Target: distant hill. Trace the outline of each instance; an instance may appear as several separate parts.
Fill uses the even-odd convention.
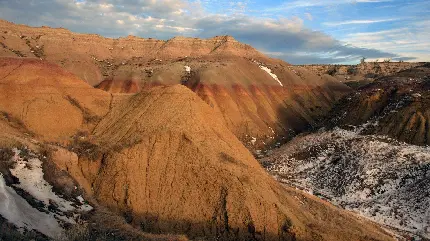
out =
[[[368,83],[379,77],[389,76],[404,70],[413,69],[426,63],[414,62],[397,62],[385,61],[383,62],[365,62],[355,65],[320,65],[316,64],[308,65],[300,65],[303,67],[316,74],[321,75],[328,74],[334,77],[340,81],[352,86],[362,83]]]
[[[387,135],[396,139],[402,141],[417,145],[430,145],[430,130],[429,126],[430,118],[430,66],[428,63],[421,66],[399,72],[390,76],[382,77],[377,79],[372,83],[358,89],[356,93],[344,97],[333,109],[329,116],[329,122],[324,126],[333,126],[362,125],[367,123],[366,127],[362,132],[366,134],[374,134]]]

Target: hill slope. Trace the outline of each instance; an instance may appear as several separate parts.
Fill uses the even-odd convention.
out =
[[[149,232],[161,232],[186,233],[190,238],[205,237],[218,237],[224,240],[295,240],[356,240],[372,238],[379,240],[390,239],[372,225],[358,220],[315,199],[290,189],[284,189],[263,170],[252,156],[226,127],[222,118],[197,96],[184,86],[177,85],[170,87],[160,87],[143,92],[114,108],[100,123],[95,130],[93,138],[103,150],[116,150],[102,155],[97,160],[100,167],[90,181],[94,190],[94,195],[103,203],[122,212],[131,213],[131,221]]]
[[[303,68],[290,66],[285,62],[264,58],[264,63],[259,61],[238,56],[207,56],[199,58],[186,58],[178,60],[152,64],[144,69],[139,66],[141,60],[131,60],[114,71],[113,77],[102,82],[96,87],[112,92],[134,92],[160,85],[184,84],[195,92],[219,113],[223,115],[226,123],[231,131],[245,143],[250,141],[253,137],[257,139],[256,145],[264,142],[268,143],[278,136],[288,136],[314,125],[320,117],[329,111],[333,103],[343,95],[349,92],[349,88],[340,83],[335,81],[329,75],[317,76],[307,71]]]
[[[186,84],[218,112],[222,114],[228,127],[243,143],[247,143],[250,149],[257,149],[264,145],[293,135],[315,125],[323,115],[327,113],[335,101],[351,90],[347,87],[330,76],[314,74],[304,68],[292,66],[283,61],[269,58],[248,45],[239,42],[229,36],[220,36],[208,39],[176,37],[167,41],[141,38],[130,36],[126,38],[112,39],[90,34],[77,34],[64,29],[53,29],[48,27],[34,28],[22,25],[17,25],[4,21],[0,21],[0,56],[19,56],[37,57],[59,65],[83,79],[89,84],[112,93],[133,93],[160,85]]]
[[[72,74],[65,71],[56,65],[36,59],[12,58],[0,58],[0,111],[8,115],[12,118],[18,119],[32,132],[41,138],[49,140],[56,140],[66,138],[73,134],[80,128],[91,127],[108,111],[111,96],[107,93],[93,88]]]
[[[400,72],[392,76],[385,77],[378,79],[374,82],[361,88],[356,92],[343,98],[336,106],[331,113],[328,125],[332,126],[341,125],[339,126],[352,125],[358,126],[367,123],[369,124],[361,131],[365,134],[379,134],[391,136],[399,140],[418,145],[430,145],[430,131],[429,127],[430,117],[430,97],[429,93],[430,87],[430,67],[429,64]]]

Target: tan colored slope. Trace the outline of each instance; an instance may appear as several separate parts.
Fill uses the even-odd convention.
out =
[[[76,77],[57,66],[37,59],[0,58],[0,111],[4,112],[16,119],[21,120],[23,124],[27,129],[43,139],[50,140],[57,140],[64,139],[73,134],[80,128],[93,125],[108,111],[110,99],[110,95],[100,90],[95,89]]]
[[[99,143],[102,155],[92,161],[81,156],[79,160],[63,163],[69,171],[75,170],[72,175],[87,182],[87,191],[92,192],[101,203],[119,212],[132,214],[132,222],[147,232],[164,233],[182,233],[193,239],[198,237],[215,238],[225,240],[392,240],[388,235],[371,223],[361,220],[314,198],[281,186],[261,168],[259,164],[233,134],[227,129],[222,118],[196,95],[184,86],[177,85],[169,87],[158,87],[138,94],[114,108],[98,125],[90,139]]]
[[[132,89],[138,91],[160,85],[184,84],[195,92],[212,107],[223,116],[228,127],[239,138],[244,142],[248,142],[252,137],[258,138],[256,144],[268,143],[278,135],[283,136],[302,131],[307,127],[315,124],[320,116],[327,112],[331,108],[332,104],[350,89],[327,75],[319,76],[311,73],[303,68],[291,66],[281,61],[269,59],[264,59],[264,63],[258,63],[252,59],[234,56],[208,56],[200,58],[188,58],[178,61],[155,63],[149,67],[139,67],[140,59],[131,60],[111,73],[112,79],[104,81],[97,87],[113,93],[120,92],[128,92]],[[278,77],[281,84],[260,67],[261,65],[269,67]],[[186,73],[185,66],[191,67],[191,73]]]

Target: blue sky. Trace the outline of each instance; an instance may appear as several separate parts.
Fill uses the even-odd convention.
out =
[[[65,27],[77,32],[96,33],[109,37],[119,37],[131,34],[146,38],[153,37],[165,40],[178,35],[207,38],[217,35],[231,35],[240,41],[250,44],[268,55],[283,59],[293,64],[328,63],[357,63],[363,56],[370,60],[381,60],[386,59],[410,61],[430,61],[430,0],[424,0],[265,0],[245,0],[239,1],[217,0],[0,0],[0,17],[10,21],[37,26],[46,25],[54,27]]]

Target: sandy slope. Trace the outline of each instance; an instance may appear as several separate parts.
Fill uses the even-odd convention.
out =
[[[222,118],[197,96],[184,86],[177,85],[170,87],[159,87],[139,94],[113,109],[100,123],[95,130],[93,138],[98,142],[104,154],[92,162],[80,157],[76,165],[86,166],[90,164],[93,168],[83,174],[91,184],[95,195],[100,202],[121,212],[132,213],[132,222],[148,232],[161,232],[186,233],[190,238],[203,237],[219,237],[225,240],[247,240],[255,238],[259,240],[366,240],[372,238],[376,240],[389,240],[389,237],[372,224],[359,220],[347,213],[297,191],[283,188],[264,171],[253,157],[231,132],[225,126]]]

